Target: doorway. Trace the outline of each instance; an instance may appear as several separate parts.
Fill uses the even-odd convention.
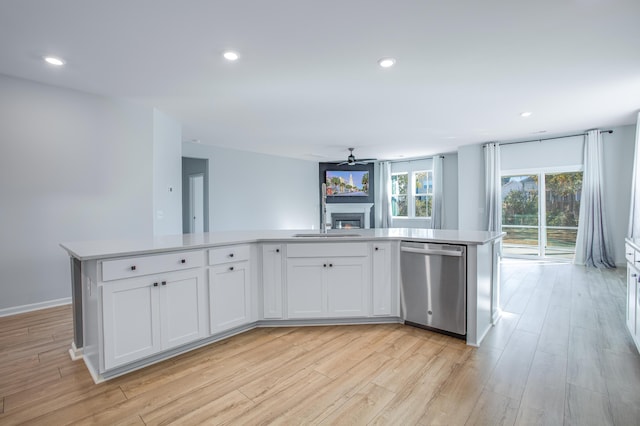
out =
[[[182,192],[183,196],[182,203],[183,229],[183,233],[200,233],[209,231],[209,186],[208,159],[182,157]]]
[[[204,232],[204,174],[193,174],[188,177],[189,179],[189,233],[200,233]]]
[[[582,185],[582,170],[537,170],[525,173],[507,173],[502,175],[502,231],[508,233],[503,241],[503,256],[508,257],[537,258],[568,260],[574,259],[579,216]]]

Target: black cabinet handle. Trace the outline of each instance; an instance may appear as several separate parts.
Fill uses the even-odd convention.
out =
[[[129,268],[133,271],[137,270],[136,269],[136,266],[134,265],[133,265]]]
[[[152,284],[154,285],[152,286],[157,287],[158,285],[158,283],[156,282]]]
[[[327,265],[326,263],[322,265],[324,266],[322,267],[325,267],[326,269]]]
[[[275,249],[276,253],[280,253],[280,249],[276,249],[276,251]]]
[[[180,263],[183,264],[187,263],[186,262],[186,259],[181,259]]]
[[[234,269],[234,268],[232,265],[230,268],[229,266],[229,271],[233,271]]]
[[[333,264],[329,264],[329,267],[333,267]]]
[[[234,256],[233,252],[232,254],[231,252],[229,255],[230,258],[233,258]]]
[[[376,246],[374,250],[377,251],[380,249],[377,247]]]
[[[167,282],[166,281],[162,281],[162,285],[165,286],[166,286]]]

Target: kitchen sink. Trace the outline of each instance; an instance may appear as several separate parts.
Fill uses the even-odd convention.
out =
[[[352,233],[325,233],[327,234],[321,233],[310,233],[308,234],[294,234],[293,237],[297,237],[320,238],[325,238],[346,237],[360,237],[363,235]]]

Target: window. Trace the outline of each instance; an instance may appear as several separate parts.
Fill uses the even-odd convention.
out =
[[[418,171],[413,173],[414,191],[413,190],[414,210],[414,217],[431,217],[432,208],[433,182],[432,171]]]
[[[407,199],[408,173],[394,173],[391,178],[392,180],[392,189],[391,193],[392,197],[392,215],[395,217],[408,217],[408,206]]]
[[[421,170],[421,171],[394,173],[392,175],[392,215],[395,217],[420,218],[431,218],[433,190],[433,176],[431,170]],[[408,179],[411,174],[411,180]]]

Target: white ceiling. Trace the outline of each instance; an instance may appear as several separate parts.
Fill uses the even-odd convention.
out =
[[[357,157],[394,158],[424,156],[453,151],[459,146],[493,140],[527,139],[634,123],[640,104],[640,0],[190,0],[4,0],[0,2],[0,73],[73,89],[133,100],[162,110],[183,123],[183,139],[214,145],[318,161],[343,160],[353,145]],[[59,55],[68,62],[63,69],[54,69],[40,60],[45,54]],[[221,58],[225,48],[238,51],[242,58],[233,64]],[[388,55],[397,58],[396,67],[381,69],[376,61]],[[524,110],[534,112],[530,118],[519,117]]]

